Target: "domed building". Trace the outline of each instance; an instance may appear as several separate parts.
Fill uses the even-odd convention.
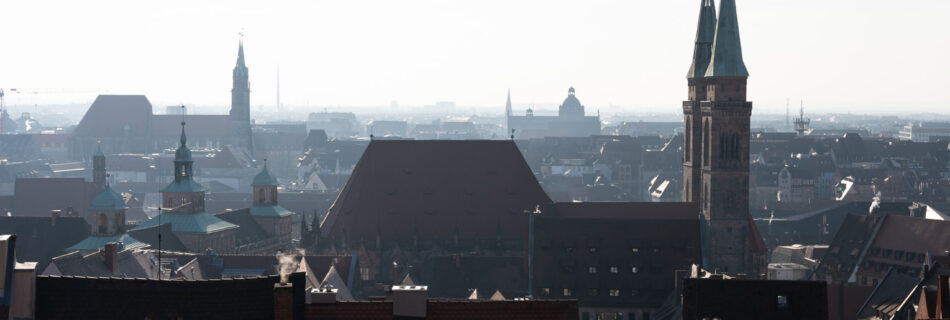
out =
[[[575,88],[571,87],[568,91],[568,95],[560,106],[557,116],[543,116],[535,115],[535,110],[529,108],[523,116],[517,116],[512,114],[511,98],[509,93],[506,105],[506,112],[508,127],[508,133],[519,139],[528,139],[550,137],[586,137],[601,134],[601,125],[599,114],[595,116],[586,116],[585,108],[576,96]]]

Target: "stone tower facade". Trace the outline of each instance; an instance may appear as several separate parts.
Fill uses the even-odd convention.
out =
[[[97,150],[94,154],[92,159],[93,161],[93,176],[94,194],[99,194],[105,190],[107,185],[106,161],[105,156],[101,149],[101,142],[97,146]]]
[[[764,272],[766,250],[750,217],[749,208],[749,153],[751,102],[747,101],[746,92],[748,73],[743,61],[734,0],[722,0],[717,20],[712,0],[703,0],[700,16],[693,63],[688,76],[689,100],[684,103],[685,144],[684,151],[684,201],[699,201],[705,228],[704,258],[707,269],[718,269],[729,274],[746,273],[755,277]]]
[[[248,69],[245,63],[243,45],[243,41],[239,45],[238,57],[236,64],[233,70],[233,80],[231,106],[229,115],[230,121],[230,128],[232,140],[232,145],[240,147],[245,147],[249,152],[253,152],[253,146],[251,129],[250,125],[249,82]]]

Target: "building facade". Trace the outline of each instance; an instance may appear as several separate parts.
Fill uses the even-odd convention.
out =
[[[572,86],[568,91],[568,96],[560,106],[558,116],[535,116],[533,109],[527,109],[524,116],[517,116],[512,114],[511,98],[509,93],[506,105],[506,112],[508,132],[519,139],[526,139],[550,137],[583,137],[601,134],[601,125],[599,114],[595,116],[586,116],[584,107],[575,95],[575,90]]]

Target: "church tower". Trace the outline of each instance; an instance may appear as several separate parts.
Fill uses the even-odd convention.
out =
[[[265,164],[260,172],[254,178],[252,182],[253,194],[253,204],[249,211],[251,215],[261,226],[269,236],[278,238],[280,242],[289,245],[291,239],[292,217],[294,213],[280,206],[278,202],[278,181],[270,172],[267,167],[265,159]]]
[[[233,81],[231,107],[229,115],[232,140],[232,145],[247,148],[249,152],[253,152],[252,135],[250,125],[249,82],[248,69],[245,63],[243,40],[239,44],[238,56],[236,64],[233,70]]]
[[[699,202],[702,182],[702,166],[700,162],[702,139],[701,119],[702,115],[700,108],[701,101],[706,100],[705,74],[711,58],[716,25],[716,10],[713,0],[702,0],[702,6],[700,11],[694,50],[693,60],[687,76],[689,89],[688,94],[688,100],[683,102],[684,122],[683,190],[682,195],[684,202]]]
[[[689,99],[684,105],[687,146],[684,150],[684,200],[697,201],[697,195],[705,225],[704,261],[707,269],[717,269],[730,274],[745,273],[755,277],[764,272],[767,251],[750,217],[749,208],[749,146],[752,103],[747,101],[746,92],[748,73],[743,60],[736,14],[735,0],[721,0],[718,19],[711,19],[716,14],[711,0],[703,0],[693,64],[689,76]],[[707,47],[712,24],[716,27],[711,44]],[[696,167],[700,168],[701,179],[696,180]]]
[[[106,177],[105,160],[105,156],[101,149],[101,140],[97,145],[97,150],[93,156],[93,176],[94,194],[98,195],[104,191],[107,186]]]
[[[187,145],[187,138],[185,132],[185,122],[181,121],[182,129],[180,139],[180,145],[176,151],[174,162],[174,180],[167,186],[160,191],[162,194],[162,207],[174,213],[204,213],[204,208],[205,188],[193,179],[193,161],[191,152]]]

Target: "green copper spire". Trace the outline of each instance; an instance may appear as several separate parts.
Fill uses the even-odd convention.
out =
[[[700,78],[704,77],[712,56],[712,47],[715,37],[716,22],[717,22],[715,5],[713,0],[701,0],[701,10],[699,16],[695,43],[693,60],[688,73],[688,78]]]
[[[97,140],[97,150],[94,154],[94,157],[104,157],[104,154],[101,149],[101,139],[99,140]]]
[[[749,75],[743,60],[736,10],[735,0],[722,0],[716,31],[715,39],[713,45],[713,55],[709,66],[705,74],[706,77],[746,77]]]

